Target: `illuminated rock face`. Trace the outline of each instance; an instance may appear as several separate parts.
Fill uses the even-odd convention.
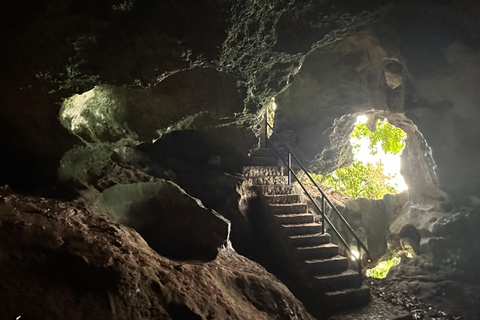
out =
[[[83,140],[90,142],[113,142],[123,139],[146,141],[157,140],[163,133],[174,130],[199,129],[203,127],[215,125],[221,118],[230,117],[243,111],[242,97],[237,93],[235,77],[210,69],[192,69],[185,71],[180,71],[167,77],[160,83],[150,89],[138,88],[127,89],[108,85],[96,86],[91,90],[79,95],[75,95],[65,100],[60,111],[60,119],[64,127]]]

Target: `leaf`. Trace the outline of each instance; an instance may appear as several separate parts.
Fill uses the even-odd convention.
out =
[[[399,128],[393,126],[385,120],[383,121],[377,121],[376,126],[376,130],[373,132],[369,130],[367,126],[363,123],[358,124],[352,131],[350,137],[353,139],[369,138],[369,147],[371,151],[372,155],[376,154],[376,146],[379,141],[383,152],[388,153],[397,154],[403,150],[405,146],[406,137],[406,133]]]
[[[385,175],[383,165],[380,161],[375,165],[369,163],[365,164],[359,161],[354,161],[350,166],[339,169],[332,173],[324,176],[311,173],[313,179],[319,183],[332,188],[346,195],[354,197],[360,197],[372,199],[381,199],[386,194],[395,194],[400,192],[386,183],[395,177],[392,175]]]

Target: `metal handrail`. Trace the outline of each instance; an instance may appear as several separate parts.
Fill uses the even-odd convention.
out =
[[[321,213],[322,225],[322,233],[324,233],[324,222],[326,221],[330,227],[343,244],[348,252],[353,255],[349,245],[337,229],[326,215],[326,209],[325,204],[326,202],[340,218],[357,242],[357,247],[359,255],[357,259],[359,266],[359,273],[362,277],[361,268],[362,268],[361,261],[361,249],[363,249],[367,255],[367,259],[371,259],[370,253],[369,251],[350,225],[322,190],[317,183],[311,176],[295,154],[286,143],[282,141],[282,140],[269,123],[265,121],[266,125],[272,130],[272,133],[277,139],[288,151],[288,162],[279,154],[270,138],[266,134],[266,142],[271,144],[276,155],[289,169],[289,177],[293,175],[308,197],[312,202],[316,210]],[[307,190],[292,168],[292,156],[302,170],[320,193],[322,197],[322,208],[321,210],[316,201]],[[288,182],[291,183],[291,177]]]
[[[328,218],[323,214],[324,210],[325,209],[321,210],[316,201],[313,197],[307,190],[303,183],[302,184],[301,180],[293,170],[289,170],[289,173],[295,178],[306,194],[314,206],[317,211],[321,213],[322,225],[322,234],[325,232],[324,227],[324,221],[326,220],[332,228],[332,229],[342,242],[350,253],[351,251],[348,244]],[[288,164],[279,154],[276,150],[274,146],[272,145],[274,149],[273,150],[279,159],[290,169],[291,169],[291,164]],[[322,207],[324,207],[323,204]]]

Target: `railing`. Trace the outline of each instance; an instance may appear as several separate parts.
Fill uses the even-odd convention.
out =
[[[286,143],[285,144],[269,123],[265,120],[266,126],[265,132],[269,128],[271,129],[272,133],[286,150],[288,151],[288,156],[286,160],[282,156],[268,136],[268,134],[265,134],[265,141],[266,145],[270,144],[277,157],[288,167],[288,183],[292,184],[292,176],[294,177],[312,203],[317,214],[321,216],[322,235],[325,231],[325,222],[327,222],[333,232],[340,240],[351,257],[355,257],[358,265],[358,269],[361,281],[362,281],[362,248],[370,261],[371,257],[369,251],[350,225],[322,190],[317,183],[311,176],[298,158]],[[357,243],[358,258],[354,255],[350,246],[331,221],[326,215],[326,209],[327,205],[331,208],[334,213],[338,216]],[[300,168],[320,193],[321,195],[321,202],[319,206],[316,199],[310,194],[301,180],[292,168],[292,160],[294,160]]]

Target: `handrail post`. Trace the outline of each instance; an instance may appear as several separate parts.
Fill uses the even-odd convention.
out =
[[[322,234],[326,233],[325,232],[325,220],[326,208],[325,197],[323,194],[321,200],[322,211],[321,222]]]
[[[269,127],[268,120],[268,111],[266,111],[264,116],[263,127],[264,130],[263,135],[264,139],[263,143],[261,140],[261,145],[266,148],[268,147],[267,143],[268,139],[268,125]]]
[[[360,286],[361,286],[363,282],[362,267],[362,260],[361,249],[360,240],[357,239],[357,243],[358,259],[357,257],[358,263],[358,271],[360,279]]]
[[[292,182],[292,176],[291,172],[292,166],[292,156],[291,152],[288,152],[288,168],[289,166],[288,175],[288,184],[290,185]]]

